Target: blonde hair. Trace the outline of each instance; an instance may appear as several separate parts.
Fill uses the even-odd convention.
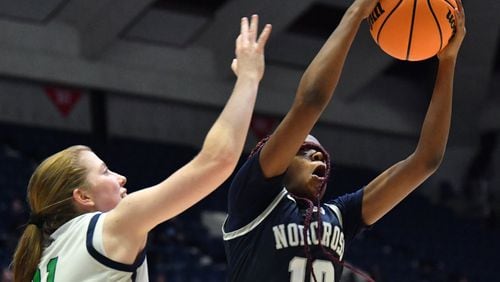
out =
[[[27,190],[27,198],[31,211],[32,217],[37,217],[37,223],[30,222],[26,227],[18,243],[13,259],[12,265],[15,282],[23,282],[32,280],[41,258],[44,246],[44,242],[48,239],[49,235],[66,222],[82,213],[74,205],[72,199],[73,189],[86,186],[87,169],[80,163],[80,155],[82,151],[91,151],[91,148],[81,145],[76,145],[67,148],[45,159],[35,170],[30,179]]]

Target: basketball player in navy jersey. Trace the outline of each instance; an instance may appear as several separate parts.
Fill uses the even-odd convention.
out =
[[[465,16],[460,0],[456,12],[456,33],[447,46],[437,54],[439,64],[433,94],[428,108],[415,151],[405,159],[393,165],[361,189],[335,199],[322,199],[330,171],[330,161],[329,156],[317,139],[308,134],[329,102],[336,86],[348,51],[361,23],[370,14],[377,0],[355,0],[345,13],[341,21],[302,76],[292,107],[272,135],[259,143],[233,179],[228,196],[228,216],[223,226],[223,236],[228,262],[228,281],[246,282],[265,281],[289,281],[293,282],[316,281],[339,281],[343,269],[346,247],[363,228],[374,224],[438,169],[444,154],[450,127],[454,71],[458,52],[465,35]]]
[[[177,215],[196,203],[222,184],[234,170],[244,145],[259,85],[264,73],[264,48],[272,28],[268,24],[258,36],[258,18],[255,14],[250,21],[246,17],[241,20],[240,34],[236,41],[236,57],[231,66],[237,77],[233,92],[222,112],[209,131],[199,153],[189,162],[163,181],[153,186],[127,195],[125,177],[110,170],[100,158],[86,146],[72,146],[49,157],[39,165],[31,177],[28,187],[28,199],[31,211],[30,219],[19,241],[12,264],[15,282],[132,281],[148,281],[147,261],[144,251],[149,231],[159,224]]]

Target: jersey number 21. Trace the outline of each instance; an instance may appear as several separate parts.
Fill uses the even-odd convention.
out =
[[[47,273],[48,273],[46,282],[54,282],[55,276],[56,267],[58,258],[56,257],[51,259],[50,259],[47,265]],[[41,273],[39,268],[37,268],[33,280],[33,282],[41,282]]]

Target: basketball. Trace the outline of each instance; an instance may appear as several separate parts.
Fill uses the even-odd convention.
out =
[[[454,10],[457,6],[455,0],[379,0],[377,5],[367,19],[369,26],[371,35],[375,41],[384,52],[397,59],[411,61],[419,61],[427,59],[435,55],[447,45],[449,40],[455,31],[455,14]]]

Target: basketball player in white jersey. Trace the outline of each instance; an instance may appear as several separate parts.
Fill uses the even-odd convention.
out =
[[[235,169],[244,145],[260,81],[264,72],[264,48],[272,28],[268,24],[258,36],[258,15],[253,15],[251,21],[242,17],[240,34],[236,41],[236,57],[231,66],[237,77],[233,93],[219,117],[207,134],[200,152],[188,163],[159,184],[127,195],[125,177],[110,170],[102,160],[87,147],[79,145],[70,147],[49,157],[38,166],[30,180],[27,192],[31,213],[30,220],[19,241],[12,264],[15,282],[122,281],[148,281],[147,262],[144,252],[148,232],[159,224],[177,215],[196,203],[223,183]]]

